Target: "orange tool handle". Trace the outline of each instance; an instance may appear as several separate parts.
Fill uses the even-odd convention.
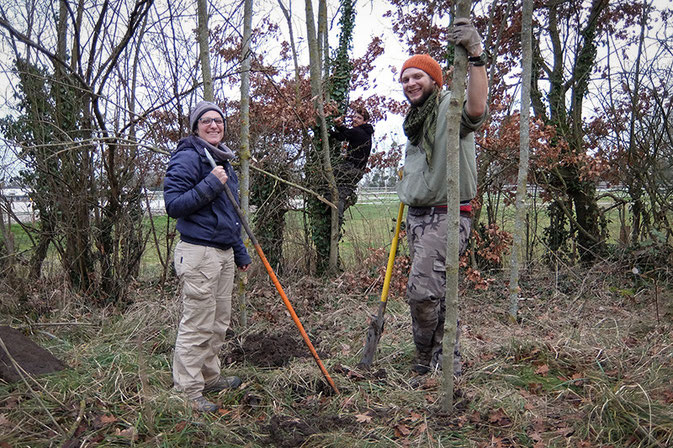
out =
[[[309,349],[324,376],[336,394],[339,394],[339,391],[323,364],[302,325],[283,289],[272,268],[266,258],[259,244],[254,242],[254,246],[256,251],[263,263],[270,277],[286,306],[293,320],[300,332],[305,343]]]
[[[302,325],[283,289],[273,270],[264,254],[262,249],[254,235],[244,215],[227,184],[225,182],[224,189],[226,195],[233,206],[257,253],[266,268],[267,272],[279,293],[295,324],[299,330],[305,343],[309,349],[324,376],[336,394],[340,393],[334,382],[328,373]],[[205,153],[212,167],[215,168],[215,162],[208,150],[204,148]]]

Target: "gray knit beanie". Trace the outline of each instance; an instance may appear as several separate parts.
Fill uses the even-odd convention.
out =
[[[196,132],[198,124],[198,119],[205,113],[212,110],[217,112],[221,115],[224,122],[224,129],[226,132],[226,120],[224,115],[222,111],[216,104],[206,101],[198,102],[191,112],[189,118],[190,127],[192,132]]]

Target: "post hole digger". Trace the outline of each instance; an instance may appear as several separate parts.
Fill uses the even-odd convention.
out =
[[[383,331],[384,323],[384,316],[393,269],[399,238],[401,223],[403,218],[404,204],[400,202],[395,229],[387,264],[382,291],[377,314],[373,315],[367,333],[363,355],[358,367],[367,369],[371,366],[380,339]]]
[[[224,183],[224,191],[234,208],[259,257],[266,269],[268,274],[281,297],[296,326],[299,330],[304,341],[311,353],[325,378],[335,393],[339,395],[339,390],[330,376],[310,340],[293,308],[273,270],[265,256],[261,247],[254,235],[237,202],[228,186]],[[215,168],[216,164],[212,156],[208,150],[204,148],[205,153],[212,167]]]

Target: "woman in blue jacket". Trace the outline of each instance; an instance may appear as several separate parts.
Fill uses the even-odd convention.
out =
[[[251,260],[241,238],[241,224],[234,208],[224,193],[225,184],[238,197],[238,179],[229,161],[234,158],[234,153],[222,143],[226,125],[223,111],[213,103],[202,101],[196,105],[189,118],[193,134],[180,140],[169,164],[164,183],[164,199],[168,216],[178,219],[176,227],[180,234],[180,239],[175,249],[175,268],[181,283],[181,295],[183,310],[176,341],[173,364],[174,387],[189,399],[194,409],[204,412],[215,412],[219,407],[204,397],[203,393],[220,391],[226,388],[236,388],[242,383],[239,377],[221,375],[219,355],[231,318],[231,299],[236,265],[242,271],[248,270]],[[206,156],[206,149],[218,164],[213,170]]]

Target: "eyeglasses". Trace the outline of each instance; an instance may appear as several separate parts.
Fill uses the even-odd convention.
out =
[[[207,118],[199,118],[199,123],[205,126],[210,126],[212,122],[219,126],[223,125],[224,121],[222,118],[209,118],[205,117]]]

